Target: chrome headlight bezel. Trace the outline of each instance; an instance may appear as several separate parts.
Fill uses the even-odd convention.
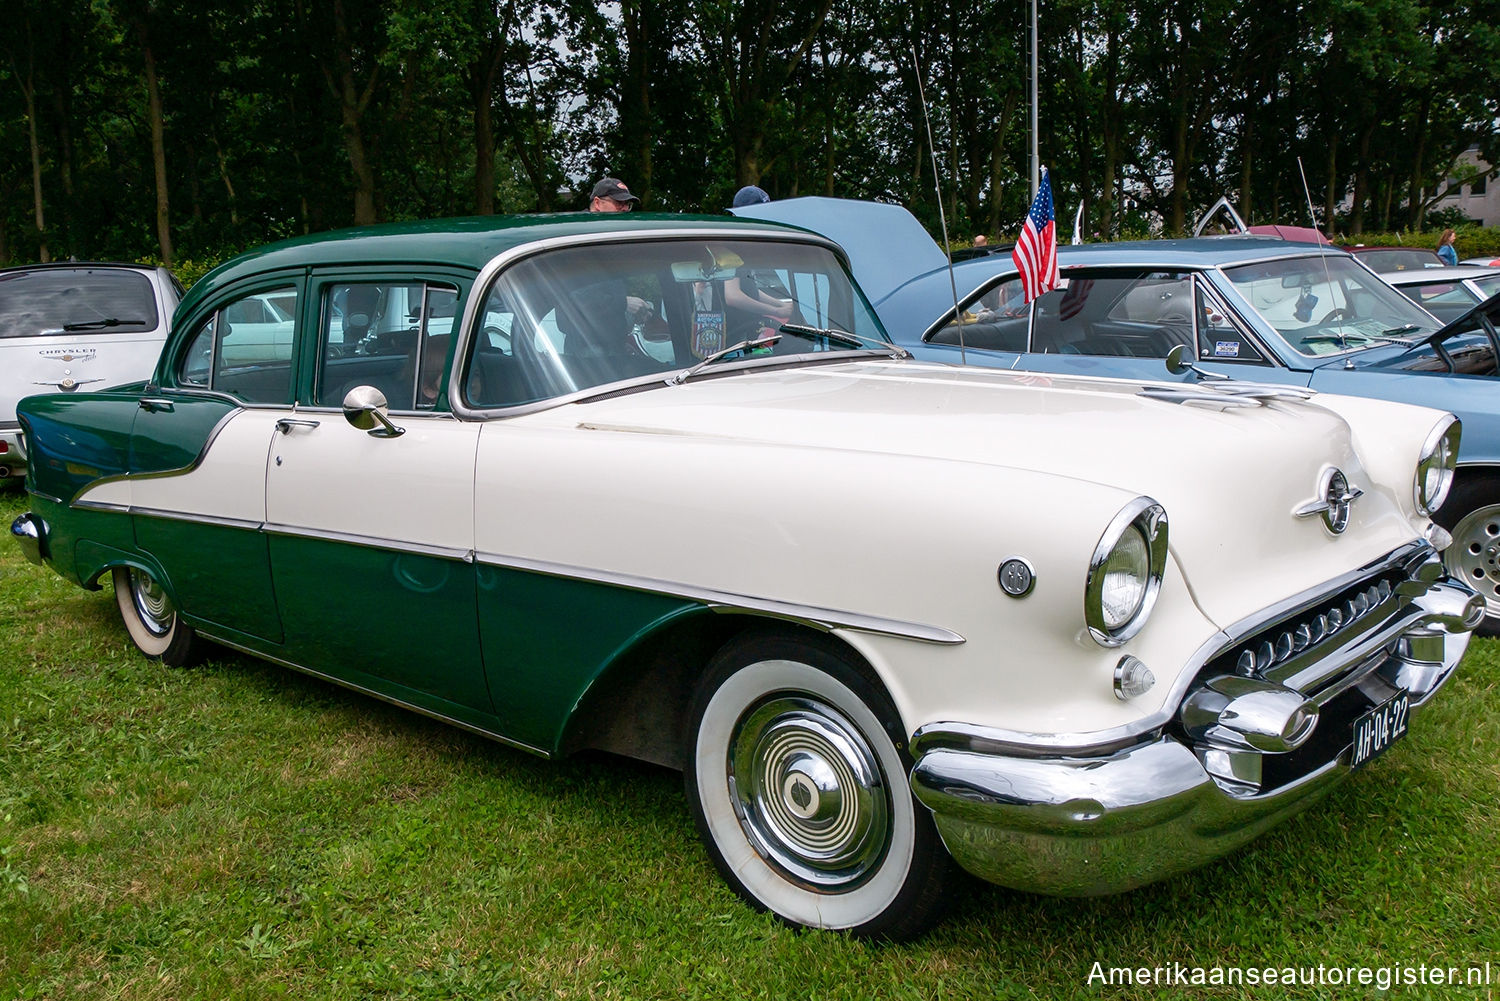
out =
[[[1419,514],[1430,517],[1442,506],[1453,484],[1461,432],[1461,421],[1449,414],[1434,427],[1424,442],[1417,464],[1413,484],[1413,501]]]
[[[1149,618],[1159,593],[1166,565],[1168,549],[1168,518],[1162,505],[1150,497],[1142,496],[1134,499],[1117,513],[1102,534],[1090,560],[1084,595],[1084,617],[1090,634],[1096,642],[1105,647],[1119,647],[1140,632]],[[1110,557],[1131,532],[1137,532],[1145,543],[1147,554],[1147,572],[1142,592],[1133,612],[1117,625],[1110,626],[1105,613],[1103,597],[1106,575],[1103,570]]]

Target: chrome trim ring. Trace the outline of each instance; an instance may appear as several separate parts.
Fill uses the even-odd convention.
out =
[[[1430,432],[1422,447],[1415,474],[1413,486],[1413,498],[1417,511],[1424,516],[1430,516],[1441,507],[1447,496],[1454,480],[1461,435],[1461,422],[1450,414],[1445,416]],[[1426,475],[1434,465],[1442,467],[1438,484],[1431,497],[1425,494]]]
[[[811,697],[782,695],[760,703],[743,716],[730,739],[727,772],[736,812],[748,839],[765,860],[793,880],[825,892],[842,892],[860,885],[880,863],[890,837],[891,817],[890,791],[883,780],[875,754],[856,725],[832,707]]]
[[[134,606],[143,626],[155,637],[165,637],[171,630],[175,620],[175,612],[166,592],[154,578],[137,568],[131,567],[129,572],[131,595]]]
[[[1168,550],[1167,515],[1161,504],[1146,495],[1129,502],[1111,521],[1100,538],[1091,557],[1084,592],[1084,617],[1091,636],[1103,647],[1118,647],[1133,637],[1145,626],[1159,593],[1165,569]],[[1102,568],[1125,534],[1133,527],[1140,531],[1147,545],[1149,555],[1148,576],[1145,592],[1135,613],[1122,625],[1112,628],[1105,622],[1103,608],[1103,591],[1105,580]]]

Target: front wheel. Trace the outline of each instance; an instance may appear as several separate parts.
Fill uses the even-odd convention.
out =
[[[132,567],[117,567],[112,572],[113,585],[121,615],[131,639],[144,654],[171,666],[187,666],[195,660],[201,644],[192,628],[183,623],[161,584],[146,572]]]
[[[914,800],[907,781],[910,765],[900,724],[888,697],[838,648],[775,635],[753,634],[731,642],[715,658],[694,700],[686,784],[698,828],[722,877],[753,905],[795,925],[838,930],[885,939],[911,938],[929,926],[945,904],[953,867],[927,811]]]
[[[1484,636],[1500,636],[1500,477],[1484,476],[1465,476],[1461,474],[1435,519],[1451,532],[1453,540],[1443,554],[1444,564],[1450,575],[1462,580],[1475,590],[1485,601],[1486,617],[1475,633]]]

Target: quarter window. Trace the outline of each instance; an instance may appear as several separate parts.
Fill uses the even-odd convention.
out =
[[[195,330],[177,369],[179,385],[228,393],[248,403],[286,403],[290,400],[291,364],[297,295],[295,285],[254,293],[234,300],[204,319]]]
[[[339,406],[351,388],[369,385],[381,391],[393,411],[434,409],[443,395],[447,360],[459,291],[453,286],[415,281],[333,283],[324,290],[316,403],[326,406]]]

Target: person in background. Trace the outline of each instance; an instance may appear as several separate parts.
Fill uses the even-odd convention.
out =
[[[588,211],[605,213],[630,212],[641,200],[631,192],[622,180],[611,177],[605,177],[594,186]]]
[[[741,188],[736,192],[732,204],[732,208],[740,208],[752,205],[771,202],[771,197],[761,188],[754,185],[748,185]]]
[[[1451,266],[1456,266],[1458,262],[1458,257],[1455,246],[1456,234],[1452,228],[1444,229],[1439,241],[1437,252],[1445,263]]]
[[[982,234],[979,234],[974,237],[972,247],[979,248],[987,247],[988,243],[986,235]]]

